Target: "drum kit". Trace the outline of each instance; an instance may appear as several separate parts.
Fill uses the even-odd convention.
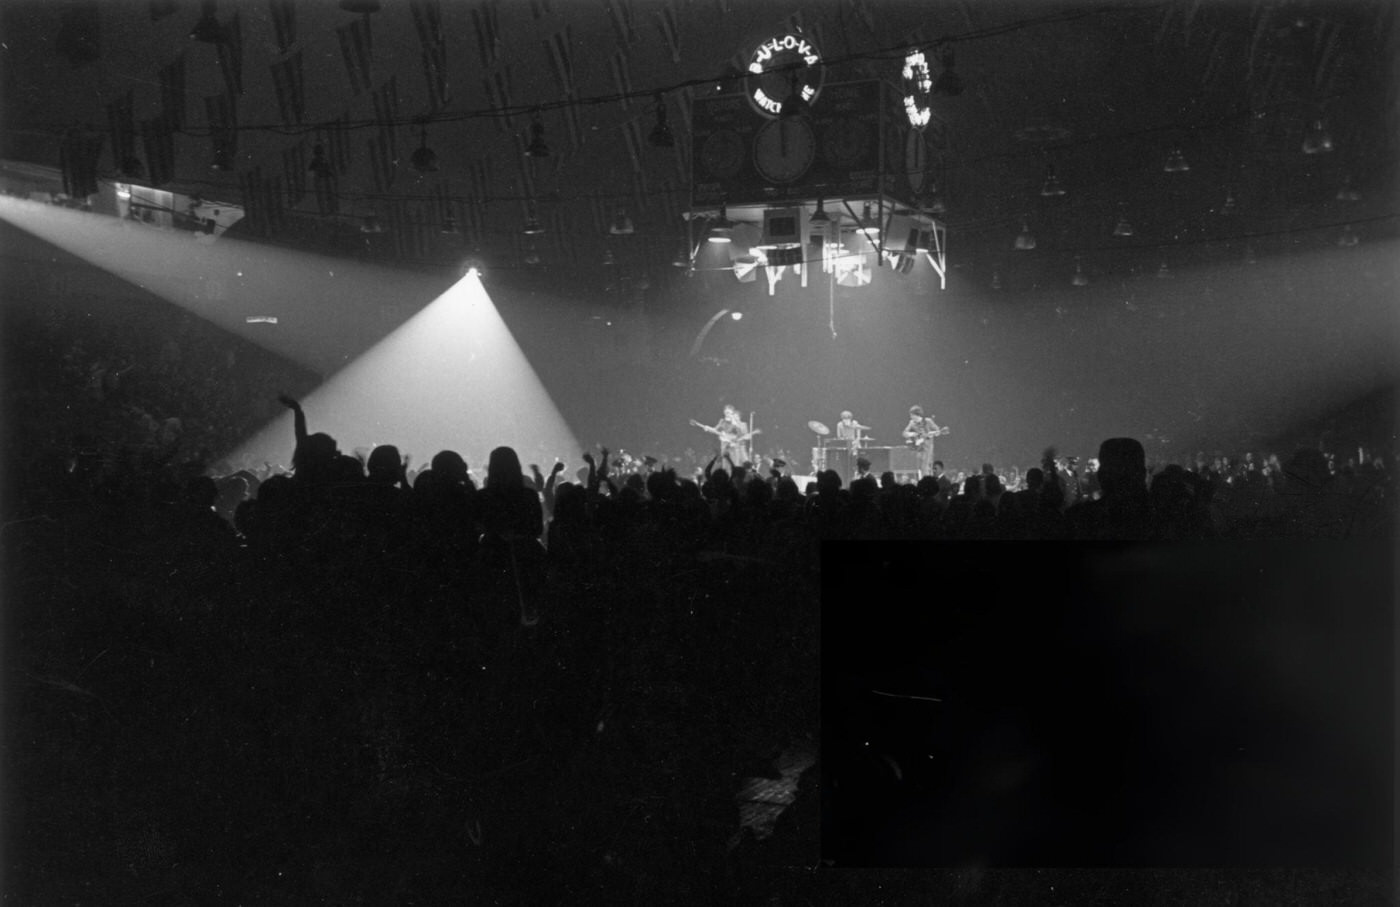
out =
[[[876,439],[858,434],[856,438],[831,438],[831,428],[819,421],[813,420],[807,423],[809,429],[817,435],[816,444],[812,451],[812,463],[814,474],[831,468],[848,481],[855,477],[857,469],[856,458]]]

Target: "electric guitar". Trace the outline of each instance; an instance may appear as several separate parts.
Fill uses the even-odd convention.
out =
[[[761,434],[762,430],[757,429],[744,433],[739,433],[724,431],[691,419],[690,424],[719,437],[725,444],[735,444],[748,440],[757,434]]]
[[[908,447],[915,449],[920,449],[934,437],[950,434],[951,429],[945,426],[941,426],[935,429],[915,430],[906,430],[902,433]]]

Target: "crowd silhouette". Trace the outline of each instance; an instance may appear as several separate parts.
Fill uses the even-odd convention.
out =
[[[85,899],[281,903],[432,903],[470,891],[487,903],[549,903],[623,890],[633,902],[749,902],[814,883],[800,869],[816,849],[815,772],[800,777],[775,825],[745,825],[737,796],[752,778],[778,779],[778,755],[817,748],[822,545],[853,541],[1342,539],[1391,537],[1394,487],[1384,454],[1342,463],[1308,447],[1281,461],[1149,466],[1140,442],[1106,439],[1091,470],[1046,450],[1035,468],[897,483],[892,473],[846,483],[833,471],[800,485],[785,464],[710,461],[692,470],[602,449],[581,453],[584,468],[524,462],[503,445],[478,465],[447,449],[416,465],[391,444],[347,454],[295,397],[315,380],[241,345],[230,351],[192,322],[163,342],[134,327],[126,345],[68,322],[31,325],[10,344],[8,479],[3,533],[13,689],[6,776],[25,780],[11,789],[10,885],[48,901]],[[222,465],[209,452],[228,449],[282,408],[294,411],[291,467]]]

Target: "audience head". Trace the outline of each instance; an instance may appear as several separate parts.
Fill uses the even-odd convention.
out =
[[[470,484],[470,477],[467,464],[460,454],[452,450],[442,450],[431,459],[430,467],[437,479],[449,484]]]
[[[487,474],[485,485],[488,490],[505,490],[524,487],[523,470],[517,453],[512,447],[502,446],[492,450],[489,456]]]
[[[367,460],[366,467],[369,480],[377,483],[392,484],[398,480],[403,466],[403,462],[398,448],[393,445],[379,445],[374,448]]]
[[[1100,445],[1098,458],[1099,462],[1098,479],[1105,498],[1136,496],[1145,494],[1147,490],[1147,476],[1145,451],[1141,443],[1134,438],[1109,438]]]

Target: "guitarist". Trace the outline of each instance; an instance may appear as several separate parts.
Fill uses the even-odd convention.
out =
[[[725,405],[722,419],[713,426],[706,426],[692,420],[692,424],[720,437],[720,458],[729,457],[737,467],[752,459],[749,450],[749,439],[758,432],[751,432],[738,410],[733,405]]]
[[[949,429],[938,425],[932,416],[925,417],[921,406],[915,405],[910,408],[910,419],[902,433],[907,445],[920,452],[920,477],[934,474],[934,445],[933,438],[948,433]]]

